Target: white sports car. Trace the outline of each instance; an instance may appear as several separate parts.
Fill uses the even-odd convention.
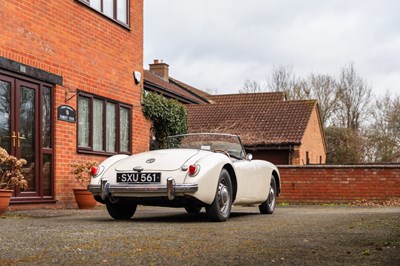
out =
[[[240,139],[237,135],[205,133],[171,136],[169,140],[169,149],[150,151],[129,156],[125,155],[116,155],[108,158],[96,168],[92,169],[92,177],[88,188],[93,194],[97,201],[105,204],[111,217],[115,219],[130,219],[136,211],[137,205],[184,207],[188,213],[199,213],[204,206],[208,217],[213,221],[225,221],[229,218],[232,205],[249,205],[258,204],[261,214],[272,214],[276,205],[276,199],[280,192],[280,176],[277,167],[270,162],[259,160],[252,160],[251,154],[246,154]]]

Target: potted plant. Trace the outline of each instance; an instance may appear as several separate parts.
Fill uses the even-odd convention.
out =
[[[0,215],[7,211],[12,194],[15,187],[22,189],[28,188],[28,183],[21,172],[22,166],[27,163],[25,159],[17,159],[16,157],[9,155],[7,151],[0,147]]]
[[[93,209],[97,203],[92,194],[92,193],[87,190],[87,185],[89,184],[92,174],[92,168],[97,166],[97,162],[93,161],[89,161],[84,163],[79,163],[75,162],[71,164],[72,170],[73,175],[74,174],[75,178],[78,182],[82,188],[77,188],[73,189],[75,199],[79,209]]]

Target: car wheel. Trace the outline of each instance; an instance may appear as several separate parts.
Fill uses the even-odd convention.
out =
[[[206,212],[209,218],[213,221],[220,222],[224,222],[229,218],[231,210],[232,204],[232,186],[230,176],[227,170],[223,169],[220,174],[217,188],[214,200],[211,205],[206,207]]]
[[[260,213],[265,214],[271,214],[273,213],[276,206],[277,192],[276,182],[274,176],[272,176],[271,179],[269,191],[268,193],[268,197],[266,201],[260,205],[259,206]]]
[[[202,208],[201,206],[191,205],[186,205],[185,208],[186,212],[192,214],[196,214],[200,213],[200,212]]]
[[[110,216],[113,218],[117,220],[129,220],[134,214],[136,210],[137,206],[136,204],[131,205],[125,204],[120,204],[106,203],[107,210]]]

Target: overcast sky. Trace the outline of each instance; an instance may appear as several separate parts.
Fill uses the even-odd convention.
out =
[[[305,77],[311,73],[329,74],[336,77],[344,66],[354,63],[357,73],[367,81],[376,95],[382,95],[387,90],[400,96],[400,0],[145,0],[144,57],[144,67],[148,70],[148,65],[155,59],[159,59],[168,64],[171,76],[197,88],[221,94],[226,93],[236,93],[243,85],[246,79],[252,79],[264,84],[275,66],[292,66],[296,76]]]

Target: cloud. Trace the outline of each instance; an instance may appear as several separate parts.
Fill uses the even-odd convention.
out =
[[[265,80],[275,66],[284,65],[293,65],[295,74],[301,76],[316,72],[337,75],[342,67],[350,62],[354,62],[357,72],[373,85],[376,91],[389,88],[400,93],[400,60],[398,54],[400,43],[400,17],[397,13],[400,8],[400,1],[392,0],[369,1],[357,0],[348,1],[342,0],[284,0],[280,1],[264,0],[208,0],[198,1],[176,0],[153,0],[145,2],[145,67],[156,58],[162,59],[169,64],[171,73],[176,78],[202,89],[217,89],[219,93],[238,92],[246,79]]]

